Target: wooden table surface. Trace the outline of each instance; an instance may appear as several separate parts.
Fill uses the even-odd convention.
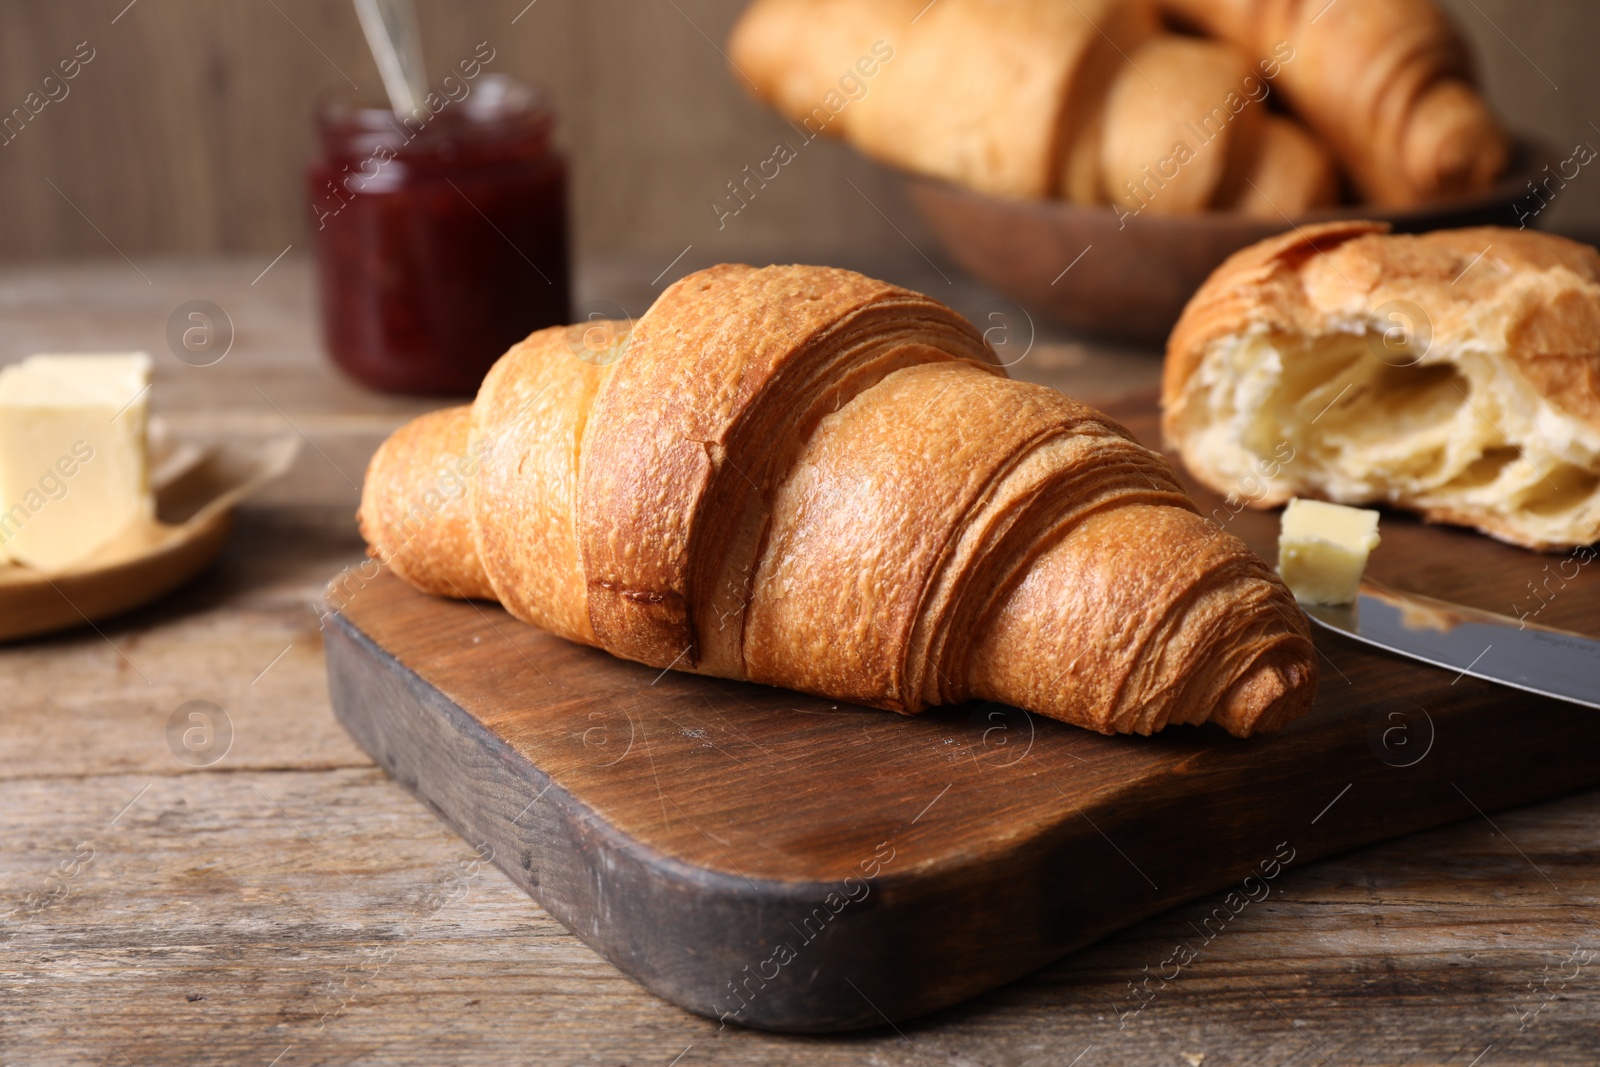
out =
[[[377,397],[338,377],[319,354],[309,271],[291,256],[264,273],[257,262],[124,263],[0,270],[0,363],[38,351],[149,349],[158,359],[153,406],[183,437],[303,435],[296,470],[242,510],[228,550],[212,571],[162,602],[98,627],[0,650],[0,1064],[682,1064],[916,1064],[1003,1065],[1450,1064],[1600,1064],[1600,791],[1483,817],[1283,872],[1268,899],[1241,912],[1208,942],[1198,928],[1223,895],[1181,906],[966,1005],[893,1029],[840,1038],[796,1038],[725,1028],[653,998],[585,947],[372,763],[331,718],[314,598],[327,578],[362,555],[352,518],[366,457],[394,426],[430,403]],[[1010,347],[1015,372],[1099,402],[1154,384],[1157,355],[1055,339],[1002,299],[894,261],[882,273],[949,299]],[[192,299],[214,300],[234,323],[232,350],[209,368],[182,363],[164,341],[169,312]],[[580,273],[582,306],[644,310],[659,263],[588,263]],[[174,712],[190,699],[216,703],[233,731],[225,756],[194,767],[174,755]],[[1600,577],[1584,575],[1564,595],[1600,595]],[[1199,952],[1176,976],[1169,961],[1181,941]],[[1134,860],[1161,841],[1110,842]]]

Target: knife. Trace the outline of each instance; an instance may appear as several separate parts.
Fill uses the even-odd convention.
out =
[[[1321,626],[1361,642],[1457,673],[1600,710],[1600,640],[1563,630],[1534,625],[1515,618],[1394,589],[1370,579],[1362,579],[1356,603],[1338,606],[1300,605],[1307,615]]]

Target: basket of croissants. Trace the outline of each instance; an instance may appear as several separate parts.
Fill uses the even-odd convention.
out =
[[[795,153],[815,137],[832,136],[911,176],[911,197],[951,258],[979,279],[1074,326],[1105,334],[1154,340],[1163,338],[1198,285],[1229,253],[1308,220],[1343,217],[1379,218],[1406,232],[1483,223],[1516,224],[1514,206],[1540,153],[1510,137],[1477,89],[1466,41],[1432,0],[815,0],[752,0],[733,29],[728,54],[740,81],[788,120]]]

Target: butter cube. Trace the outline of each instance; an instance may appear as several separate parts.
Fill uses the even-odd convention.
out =
[[[136,521],[153,516],[146,451],[146,437],[151,361],[146,353],[102,355],[37,355],[0,370],[0,555],[43,572],[60,571],[78,562]]]
[[[1297,498],[1291,500],[1282,515],[1279,545],[1279,574],[1300,603],[1334,605],[1354,603],[1369,554],[1379,543],[1377,511]]]

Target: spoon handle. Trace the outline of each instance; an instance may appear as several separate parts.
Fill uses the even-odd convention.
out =
[[[409,116],[421,107],[427,91],[420,37],[415,10],[410,0],[353,0],[362,28],[375,59],[392,108],[398,115]]]

